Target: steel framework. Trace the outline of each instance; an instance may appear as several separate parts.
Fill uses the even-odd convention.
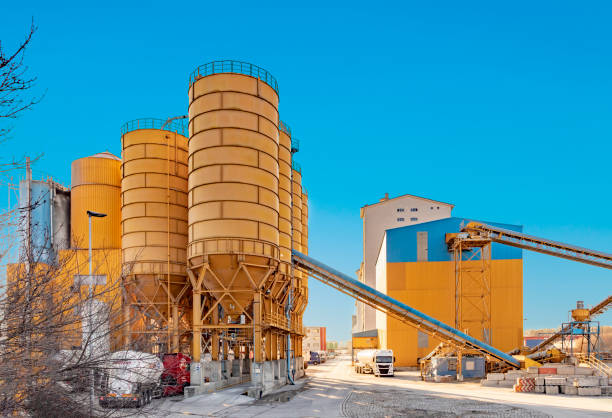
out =
[[[463,233],[458,234],[447,234],[447,245],[453,253],[455,273],[455,328],[463,331],[491,345],[491,239],[479,237],[472,237]]]

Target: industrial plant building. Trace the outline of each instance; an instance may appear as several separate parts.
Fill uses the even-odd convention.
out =
[[[494,243],[476,243],[468,248],[455,248],[452,243],[457,234],[470,220],[450,216],[453,205],[415,196],[405,195],[394,199],[384,198],[376,204],[363,207],[361,211],[364,228],[364,261],[358,273],[360,281],[385,294],[503,351],[508,351],[521,346],[523,333],[522,308],[522,250]],[[392,349],[397,358],[397,366],[418,366],[418,360],[431,352],[441,341],[357,301],[357,318],[353,333],[358,348],[364,348],[364,340],[374,347]],[[488,224],[521,233],[522,226],[486,222]]]

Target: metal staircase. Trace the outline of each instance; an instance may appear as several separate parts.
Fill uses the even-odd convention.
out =
[[[590,367],[594,369],[604,376],[608,377],[612,377],[612,369],[605,363],[596,358],[595,354],[592,353],[590,356],[583,354],[579,354],[576,356],[580,362],[586,364]]]

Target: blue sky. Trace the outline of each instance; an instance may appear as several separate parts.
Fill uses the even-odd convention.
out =
[[[46,91],[45,99],[16,122],[12,138],[2,146],[2,159],[42,153],[44,157],[35,165],[35,177],[49,175],[68,185],[71,160],[105,150],[120,154],[120,124],[139,117],[165,117],[186,113],[188,75],[199,65],[217,59],[234,59],[252,62],[269,70],[279,81],[281,118],[289,124],[302,146],[295,159],[301,163],[310,199],[310,255],[352,275],[362,260],[360,206],[377,201],[385,192],[395,195],[410,193],[456,204],[454,215],[524,225],[524,232],[612,253],[612,177],[610,165],[612,126],[612,53],[611,7],[608,2],[577,3],[568,1],[514,2],[503,6],[494,2],[350,2],[344,3],[312,2],[288,5],[284,2],[100,2],[33,2],[2,4],[0,39],[9,48],[23,36],[33,15],[40,28],[26,57],[31,73],[38,76],[38,91]],[[524,274],[524,312],[526,328],[558,326],[579,298],[593,305],[610,293],[610,271],[525,251]],[[304,324],[328,326],[328,339],[349,340],[353,300],[311,279],[310,302]],[[600,317],[603,324],[612,325],[612,313]]]

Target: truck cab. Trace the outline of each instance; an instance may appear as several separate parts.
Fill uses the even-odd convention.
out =
[[[394,368],[393,364],[394,362],[394,358],[392,350],[378,350],[376,354],[375,361],[375,367],[374,374],[380,376],[394,376]]]
[[[185,386],[189,386],[190,382],[190,368],[191,358],[185,354],[179,353],[167,353],[162,356],[162,360],[164,368],[161,378],[163,391],[163,396],[170,396],[179,394],[183,394]]]
[[[378,350],[371,349],[358,352],[357,357],[357,361],[355,365],[355,371],[358,373],[371,373],[377,376],[394,376],[394,368],[393,364],[395,360],[392,350]]]

